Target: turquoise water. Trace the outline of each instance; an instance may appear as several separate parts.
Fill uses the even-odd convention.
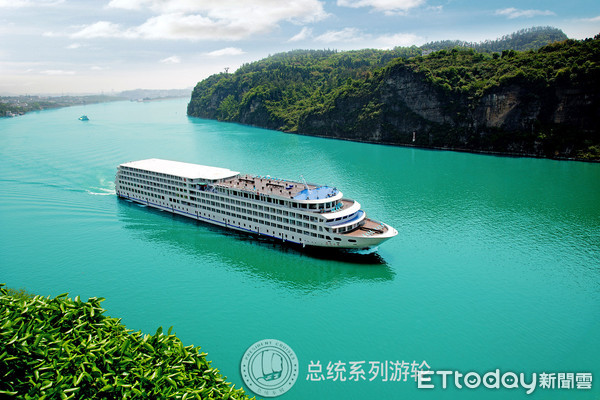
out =
[[[382,146],[300,136],[186,117],[186,100],[143,103],[122,102],[52,110],[0,121],[0,282],[44,295],[103,296],[108,315],[120,317],[129,328],[153,334],[158,326],[172,327],[185,344],[200,345],[211,360],[237,387],[243,386],[239,368],[243,352],[259,339],[275,338],[287,343],[299,357],[300,375],[296,384],[282,399],[331,398],[469,398],[473,399],[538,398],[600,399],[600,164],[499,157]],[[395,226],[400,235],[380,246],[376,254],[357,258],[309,255],[123,201],[114,196],[114,175],[118,163],[152,157],[213,165],[251,173],[298,180],[300,173],[309,181],[336,186],[347,196],[357,199],[371,216]],[[415,382],[384,382],[380,376],[369,382],[369,361],[425,361],[434,370],[526,372],[565,372],[592,372],[593,390],[537,389],[528,397],[523,389],[440,389],[417,389]],[[321,362],[325,376],[328,362],[365,361],[366,381],[307,381],[309,362]],[[84,112],[91,118],[87,123],[76,120]]]

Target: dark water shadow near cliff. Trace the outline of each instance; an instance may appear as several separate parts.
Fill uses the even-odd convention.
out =
[[[358,281],[384,282],[393,280],[395,274],[378,253],[366,254],[356,254],[343,252],[338,250],[330,252],[323,250],[303,249],[244,234],[229,230],[120,199],[115,199],[119,202],[118,215],[124,228],[131,231],[141,240],[172,250],[182,251],[194,258],[197,263],[196,270],[215,265],[225,268],[232,268],[247,275],[270,281],[295,290],[307,291],[327,289]]]

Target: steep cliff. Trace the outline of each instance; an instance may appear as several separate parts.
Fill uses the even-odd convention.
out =
[[[199,83],[195,89],[188,107],[188,115],[236,122],[310,135],[389,144],[562,158],[600,159],[600,37],[594,40],[578,41],[570,40],[549,45],[537,51],[519,52],[505,51],[500,54],[482,54],[469,49],[442,50],[424,57],[398,57],[392,60],[378,58],[378,53],[370,54],[369,62],[359,63],[357,58],[346,60],[344,53],[323,54],[309,62],[300,60],[296,56],[274,62],[254,65],[252,69],[229,75],[219,74]]]
[[[485,91],[479,98],[471,94],[446,90],[428,81],[423,74],[414,72],[410,67],[400,66],[388,70],[368,97],[359,91],[338,97],[332,107],[307,113],[298,123],[298,132],[313,135],[364,141],[404,145],[549,157],[586,158],[597,158],[600,154],[600,94],[597,75],[594,79],[580,81],[568,79],[548,87],[538,85],[516,77]]]

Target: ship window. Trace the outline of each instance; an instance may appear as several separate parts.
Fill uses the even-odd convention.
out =
[[[326,236],[326,239],[331,240],[331,237],[330,236]]]
[[[335,237],[334,240],[339,241],[341,241],[341,238]]]
[[[357,241],[354,239],[350,239],[347,241],[354,243]]]

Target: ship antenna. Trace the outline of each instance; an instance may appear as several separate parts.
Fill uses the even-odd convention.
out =
[[[302,183],[303,183],[306,190],[309,190],[307,183],[304,177],[302,176],[304,175],[300,175],[300,177],[302,181]]]
[[[300,175],[300,177],[304,186],[307,191],[308,198],[310,198],[311,192],[307,183],[303,175]]]

